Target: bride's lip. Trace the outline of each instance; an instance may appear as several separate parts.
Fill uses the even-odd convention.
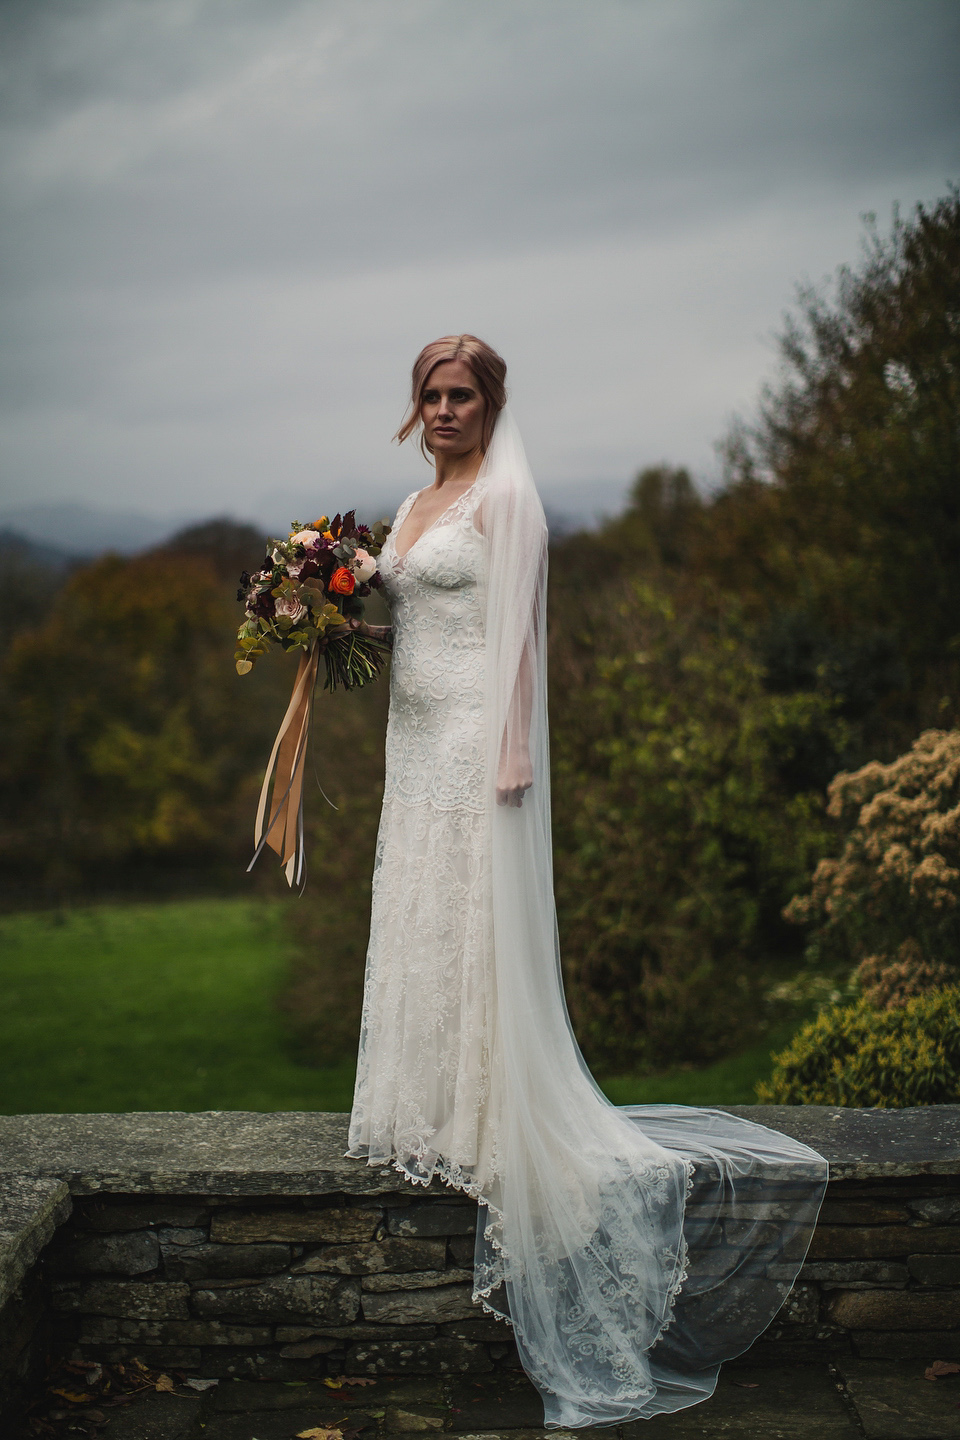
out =
[[[457,429],[454,427],[435,427],[435,434],[440,435],[454,435],[458,433]]]

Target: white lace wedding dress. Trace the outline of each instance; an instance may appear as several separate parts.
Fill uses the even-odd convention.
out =
[[[597,1088],[576,1046],[563,1000],[552,893],[544,652],[545,526],[515,425],[503,411],[478,479],[401,558],[394,544],[416,495],[405,500],[379,560],[395,626],[385,790],[376,864],[360,1049],[348,1155],[394,1166],[416,1184],[438,1175],[481,1202],[475,1264],[475,1297],[512,1323],[522,1363],[543,1396],[548,1426],[611,1424],[685,1407],[711,1395],[721,1362],[741,1352],[763,1331],[789,1292],[806,1252],[826,1182],[826,1162],[798,1141],[723,1112],[674,1106],[613,1107]],[[513,743],[529,732],[535,779],[522,809],[495,806],[491,756]],[[532,702],[518,727],[518,676],[525,671]]]
[[[480,593],[483,541],[473,522],[481,491],[474,485],[400,558],[394,542],[417,492],[403,503],[379,561],[394,626],[385,788],[375,871],[362,1038],[350,1135],[351,1151],[391,1161],[397,1156],[412,1178],[427,1180],[437,1171],[458,1185],[474,1172],[486,1129],[486,1107],[490,1086],[489,1044],[493,1030],[489,946],[484,779],[484,629]]]

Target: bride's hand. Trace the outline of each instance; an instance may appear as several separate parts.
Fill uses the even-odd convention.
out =
[[[497,781],[496,794],[497,804],[521,808],[524,794],[533,784],[532,765],[527,755],[508,762],[502,761]]]
[[[373,626],[369,625],[365,622],[360,622],[358,628],[360,634],[364,635],[387,644],[392,645],[393,641],[393,629],[392,625]]]
[[[323,654],[331,640],[345,638],[348,633],[354,632],[392,645],[392,626],[370,626],[364,621],[353,618],[340,625],[327,628],[317,641],[319,651]]]

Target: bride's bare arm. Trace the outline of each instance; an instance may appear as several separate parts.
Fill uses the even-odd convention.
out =
[[[532,646],[527,645],[522,655],[508,724],[503,736],[497,781],[496,796],[498,805],[521,807],[525,792],[533,785],[533,774],[529,743],[534,683]]]
[[[531,632],[521,658],[507,723],[502,739],[497,778],[496,795],[497,804],[520,808],[526,791],[533,786],[533,772],[530,751],[530,737],[535,675],[535,636],[531,625]],[[474,525],[479,533],[484,534],[484,507],[482,501],[474,513]]]

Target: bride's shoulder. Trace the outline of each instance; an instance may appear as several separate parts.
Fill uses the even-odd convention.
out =
[[[408,512],[421,493],[423,493],[418,489],[409,493],[396,510],[394,524],[394,529],[398,520]]]

